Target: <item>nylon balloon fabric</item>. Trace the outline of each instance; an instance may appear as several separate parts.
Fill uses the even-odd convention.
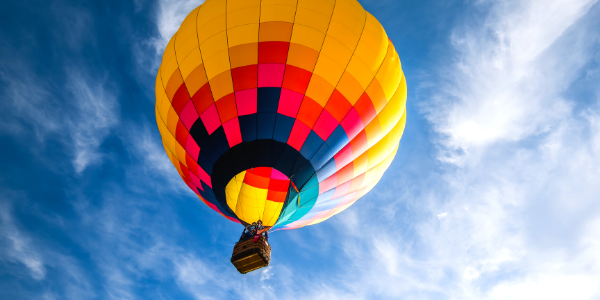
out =
[[[156,80],[156,118],[166,152],[182,178],[204,203],[231,221],[247,224],[260,220],[271,229],[292,229],[319,223],[344,210],[372,189],[381,178],[396,154],[405,125],[406,85],[398,55],[380,23],[355,0],[208,0],[188,15],[165,49]]]

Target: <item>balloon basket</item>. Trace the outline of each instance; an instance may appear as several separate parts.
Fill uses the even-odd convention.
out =
[[[270,261],[271,248],[266,237],[262,235],[257,235],[241,241],[237,242],[233,250],[231,261],[232,263],[241,274],[245,274],[252,271],[268,266]]]

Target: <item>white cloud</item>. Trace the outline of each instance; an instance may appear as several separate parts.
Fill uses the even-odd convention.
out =
[[[31,277],[36,280],[43,280],[46,275],[46,270],[45,265],[38,251],[29,238],[23,233],[17,227],[14,223],[10,212],[11,208],[5,199],[0,199],[0,251],[3,255],[0,255],[0,260],[16,261],[24,265],[29,271]]]
[[[108,135],[110,131],[118,122],[118,104],[116,100],[116,96],[106,87],[106,81],[102,79],[90,79],[80,72],[76,70],[70,70],[68,73],[68,82],[67,86],[72,95],[76,110],[71,116],[71,122],[67,122],[67,130],[72,140],[74,153],[73,164],[76,172],[81,173],[88,165],[100,163],[102,155],[99,151],[100,145]]]
[[[154,38],[152,42],[156,50],[157,54],[161,55],[172,36],[176,33],[184,19],[191,11],[204,2],[203,0],[160,0],[158,3],[158,7],[156,19],[157,29],[158,27],[159,37]]]

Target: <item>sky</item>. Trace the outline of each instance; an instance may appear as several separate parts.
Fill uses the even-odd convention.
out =
[[[186,187],[164,152],[154,117],[154,81],[164,47],[187,13],[203,2],[190,0],[64,1],[0,1],[0,299],[404,299],[600,299],[600,102],[600,3],[596,0],[365,0],[359,2],[382,23],[400,56],[408,87],[407,124],[396,158],[378,185],[350,208],[323,223],[295,230],[274,232],[269,238],[273,249],[270,267],[241,276],[228,260],[243,227],[226,220],[205,205]]]

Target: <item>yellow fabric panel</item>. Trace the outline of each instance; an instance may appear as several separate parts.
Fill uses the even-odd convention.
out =
[[[364,130],[367,136],[368,144],[369,147],[371,147],[376,143],[384,136],[381,131],[380,122],[379,124],[378,116],[376,116],[365,128]]]
[[[315,12],[325,15],[329,20],[333,12],[333,9],[336,2],[335,0],[298,0],[298,13],[301,8],[309,9]]]
[[[162,79],[159,73],[156,78],[155,85],[155,94],[157,102],[156,101],[156,106],[160,106],[160,105],[165,97],[166,99],[167,97],[162,81]],[[160,72],[160,68],[159,70],[158,72]]]
[[[165,123],[166,125],[167,123],[169,110],[171,109],[171,104],[169,100],[168,99],[167,100],[166,93],[159,107],[159,112],[161,116]]]
[[[396,145],[389,155],[377,166],[377,173],[376,177],[379,177],[378,181],[382,178],[385,172],[389,167],[393,161],[397,152],[399,145]]]
[[[273,226],[278,218],[284,203],[280,202],[266,201],[265,204],[264,212],[261,219],[262,219],[264,227],[265,226]]]
[[[270,41],[274,41],[289,42],[291,38],[292,29],[293,27],[293,23],[283,22],[266,22],[260,24],[259,42]]]
[[[394,48],[395,47],[390,42],[388,52],[384,61],[376,76],[383,89],[385,95],[387,100],[389,101],[395,92],[397,88],[401,78],[401,70],[398,56]]]
[[[167,148],[171,150],[171,151],[175,151],[175,147],[174,142],[175,144],[175,139],[169,131],[164,122],[162,118],[158,119],[157,118],[157,123],[163,142]]]
[[[275,5],[284,5],[291,6],[295,7],[297,4],[297,0],[262,0],[261,3],[262,6]]]
[[[233,69],[239,67],[251,65],[258,63],[258,43],[254,43],[250,44],[245,44],[229,48],[229,57],[232,70]]]
[[[241,9],[245,10],[248,10],[261,5],[261,0],[228,0],[226,1],[227,5],[227,12],[229,16],[233,12]]]
[[[332,59],[341,66],[345,68],[348,64],[353,53],[353,49],[348,48],[340,42],[330,36],[326,36],[321,51],[321,55],[325,55]]]
[[[243,171],[237,175],[230,181],[226,187],[227,201],[227,203],[230,209],[235,212],[241,188],[246,171]]]
[[[292,32],[291,43],[293,43],[301,45],[306,46],[317,51],[321,50],[325,36],[323,33],[315,29],[302,25],[294,24],[293,30]]]
[[[180,144],[176,142],[175,144],[176,152],[178,159],[183,165],[187,167],[186,151]]]
[[[205,42],[212,37],[219,33],[226,32],[226,15],[222,15],[210,21],[204,26],[198,26],[198,41],[200,45]]]
[[[361,188],[364,188],[368,186],[375,178],[377,171],[376,173],[376,168],[372,168],[365,172],[365,177],[361,186]],[[362,195],[361,196],[362,198]]]
[[[213,56],[218,53],[228,49],[227,32],[223,31],[211,37],[201,44],[200,43],[200,48],[203,58],[209,58]]]
[[[328,29],[331,18],[330,18],[333,7],[332,5],[328,11],[321,13],[317,13],[313,10],[308,8],[298,7],[295,18],[294,23],[306,26],[314,29],[326,34]]]
[[[183,82],[179,69],[176,69],[173,73],[169,78],[165,89],[167,96],[170,102],[172,100],[176,92],[181,86]]]
[[[320,52],[305,46],[293,43],[291,43],[289,48],[287,61],[286,64],[298,67],[311,72],[313,71]]]
[[[371,71],[367,65],[359,58],[357,56],[353,56],[351,60],[346,69],[347,72],[349,73],[358,81],[364,91],[368,87],[375,76],[376,73]]]
[[[388,50],[389,41],[383,28],[380,24],[371,14],[367,13],[367,20],[365,24],[364,32],[356,48],[355,55],[357,56],[366,64],[373,74],[377,72],[383,61]]]
[[[185,82],[190,73],[194,71],[198,66],[202,64],[202,60],[200,51],[198,47],[194,48],[196,49],[192,49],[188,55],[179,61],[179,66],[181,74]],[[190,90],[190,94],[193,95],[193,94]]]
[[[227,35],[229,44],[229,47],[233,47],[238,45],[245,44],[254,43],[258,42],[259,34],[259,24],[258,23],[252,24],[243,25],[233,28],[232,28],[227,31]]]
[[[305,94],[307,96],[314,100],[318,103],[323,107],[324,107],[334,90],[334,86],[325,79],[320,76],[316,74],[313,74],[309,83],[309,85]]]
[[[352,31],[348,28],[342,24],[336,21],[332,20],[329,26],[328,30],[327,35],[332,37],[339,41],[343,44],[348,48],[354,50],[359,40],[361,32],[356,33]]]
[[[215,19],[226,15],[227,11],[227,7],[226,4],[227,0],[210,0],[204,2],[200,7],[198,14],[197,20],[197,24],[198,28],[205,26]],[[200,32],[200,30],[197,31]]]
[[[160,72],[161,78],[164,78],[163,82],[165,87],[168,79],[168,75],[172,74],[176,68],[171,67],[170,66],[168,70],[165,70],[165,67],[171,63],[171,61],[175,59],[174,44],[176,33],[170,40],[166,47],[162,57],[161,66],[159,70]]]
[[[166,122],[167,127],[172,134],[175,135],[176,131],[177,124],[179,120],[179,117],[173,107],[170,107],[169,110]]]
[[[213,98],[215,102],[225,96],[234,92],[232,77],[230,69],[216,76],[212,79],[209,82]]]
[[[368,150],[369,164],[369,168],[373,167],[380,163],[389,153],[390,149],[389,144],[390,139],[389,136],[385,136],[374,145]]]
[[[360,35],[364,27],[364,23],[366,19],[366,15],[365,11],[361,7],[357,7],[353,5],[350,1],[338,0],[335,5],[334,11],[332,16],[332,20],[340,23],[346,27],[354,33]]]
[[[340,65],[334,60],[328,56],[320,55],[319,57],[313,73],[320,76],[332,85],[336,86],[344,71],[345,66]]]
[[[250,7],[234,11],[228,13],[227,18],[227,26],[228,30],[235,27],[243,25],[252,24],[258,24],[260,15],[260,6],[253,6],[255,7]]]
[[[381,126],[381,130],[384,135],[391,131],[393,127],[397,124],[404,113],[406,101],[406,84],[403,76],[403,78],[396,92],[392,98],[378,115],[378,118]]]
[[[296,8],[295,0],[293,5],[267,5],[265,0],[262,3],[260,17],[260,22],[262,23],[266,22],[279,21],[294,23],[294,19]]]
[[[219,74],[223,73],[225,71],[230,69],[229,51],[226,49],[205,60],[205,64],[204,64],[206,72],[207,78],[210,80]]]
[[[163,139],[163,142],[169,150],[174,151],[175,151],[175,145],[177,142],[169,130],[166,125],[162,122],[157,122],[158,124],[158,129]]]
[[[395,145],[399,144],[400,141],[405,129],[406,121],[406,114],[405,112],[402,116],[402,117],[398,123],[392,130],[389,134],[390,135],[391,143],[395,144]]]
[[[356,103],[364,92],[364,87],[363,89],[361,85],[349,72],[344,72],[336,88],[350,103],[352,106]]]
[[[369,161],[368,152],[364,152],[354,160],[354,173],[353,178],[355,178],[366,172],[368,169]]]
[[[180,63],[183,59],[189,55],[192,50],[198,47],[198,42],[197,35],[195,34],[190,36],[189,36],[184,39],[178,35],[178,37],[176,40],[175,50],[176,54],[177,60]],[[181,42],[177,42],[180,40],[181,38]]]
[[[175,41],[175,48],[176,54],[180,56],[185,57],[190,50],[198,46],[197,33],[197,17],[200,6],[191,11],[184,20],[179,28],[177,32],[177,38]]]

